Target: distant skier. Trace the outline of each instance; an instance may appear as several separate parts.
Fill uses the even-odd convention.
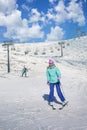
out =
[[[25,75],[26,78],[28,69],[24,66],[24,68],[22,70],[22,77]]]
[[[65,105],[67,101],[66,101],[64,96],[61,90],[60,85],[61,74],[59,69],[57,69],[59,68],[55,66],[53,59],[49,59],[49,64],[46,71],[47,79],[47,84],[48,84],[50,89],[49,96],[49,103],[48,101],[49,105],[57,107],[54,105],[54,86],[56,86],[56,88],[57,94],[62,102],[62,105]]]

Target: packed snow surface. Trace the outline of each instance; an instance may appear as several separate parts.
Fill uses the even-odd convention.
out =
[[[0,46],[0,130],[87,130],[87,74],[87,37],[80,37],[82,38],[73,39],[65,41],[64,40],[63,51],[63,57],[61,57],[61,52],[60,45],[56,42],[52,43],[48,43],[28,44],[30,43],[22,44],[13,44],[15,45],[9,47],[10,51],[10,73],[7,73],[7,48],[1,45]],[[48,60],[50,57],[54,59],[55,63],[55,65],[59,67],[60,70],[62,75],[61,82],[61,87],[64,95],[67,101],[68,100],[69,101],[68,106],[64,107],[64,109],[60,110],[58,109],[61,107],[60,100],[57,95],[55,89],[55,97],[57,109],[56,110],[52,110],[52,109],[48,104],[49,90],[49,86],[45,83],[47,82],[46,75],[46,68],[48,65]],[[24,65],[28,68],[28,70],[27,77],[21,77],[21,71]]]

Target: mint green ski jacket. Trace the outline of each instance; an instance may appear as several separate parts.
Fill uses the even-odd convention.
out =
[[[48,67],[46,71],[47,81],[47,82],[51,83],[55,83],[59,82],[58,77],[61,77],[61,74],[59,69],[57,68],[59,67],[53,66],[52,67]]]

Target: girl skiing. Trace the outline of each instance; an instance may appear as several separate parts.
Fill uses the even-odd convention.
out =
[[[61,90],[60,86],[60,82],[61,74],[59,69],[57,69],[59,68],[55,66],[53,59],[49,59],[49,64],[46,71],[47,80],[47,84],[48,84],[50,89],[49,96],[49,105],[54,106],[54,86],[56,86],[56,88],[57,94],[62,102],[62,105],[65,105],[66,103],[65,97],[64,96]]]

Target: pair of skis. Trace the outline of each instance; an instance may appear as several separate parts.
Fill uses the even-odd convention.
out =
[[[67,105],[68,105],[68,101],[63,105],[61,105],[63,106],[58,109],[61,110]]]
[[[68,105],[68,100],[65,104],[58,108],[60,110],[61,110],[66,106]],[[57,108],[53,105],[48,104],[53,108],[51,109],[56,110]]]

